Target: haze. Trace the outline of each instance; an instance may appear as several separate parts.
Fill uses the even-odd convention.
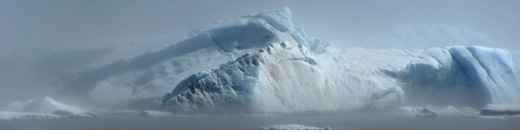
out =
[[[520,1],[514,0],[405,0],[373,0],[369,1],[359,0],[282,1],[274,0],[253,1],[233,0],[216,1],[202,0],[178,0],[174,1],[160,0],[139,1],[135,0],[114,0],[110,1],[98,0],[83,1],[75,0],[1,0],[0,5],[0,73],[0,99],[2,104],[8,103],[8,99],[24,100],[35,94],[32,90],[41,83],[64,72],[89,63],[94,57],[75,62],[57,57],[50,57],[47,67],[34,67],[32,60],[24,58],[33,55],[30,51],[64,51],[90,49],[96,49],[125,44],[121,42],[166,36],[172,36],[179,39],[185,34],[206,26],[210,23],[217,20],[237,17],[264,10],[280,8],[287,6],[291,8],[295,25],[302,26],[309,35],[319,37],[344,47],[366,47],[370,48],[391,47],[386,44],[353,44],[348,41],[388,32],[397,27],[418,24],[440,23],[452,26],[463,27],[482,33],[492,40],[497,47],[509,49],[518,49],[520,30]]]

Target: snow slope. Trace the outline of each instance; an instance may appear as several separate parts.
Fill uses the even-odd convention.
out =
[[[170,93],[165,96],[163,104],[175,110],[224,109],[241,110],[259,112],[283,112],[306,111],[316,111],[337,110],[337,91],[331,82],[324,78],[317,68],[315,59],[307,53],[300,51],[305,51],[305,46],[299,46],[289,42],[284,42],[280,44],[276,44],[260,49],[257,53],[248,54],[209,72],[202,72],[191,76],[187,79],[183,81]]]

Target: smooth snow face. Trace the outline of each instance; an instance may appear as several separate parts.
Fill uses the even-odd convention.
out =
[[[8,105],[3,109],[1,109],[5,111],[0,111],[0,119],[7,120],[43,119],[47,119],[70,118],[80,118],[97,117],[97,114],[78,107],[67,105],[56,101],[46,96],[45,98],[37,100],[29,100],[25,102],[15,102]]]
[[[346,48],[328,47],[327,52],[317,55],[319,69],[323,72],[325,77],[333,82],[337,88],[340,96],[341,104],[340,105],[342,109],[348,109],[346,110],[377,106],[397,106],[404,103],[405,101],[403,92],[398,83],[397,71],[398,72],[406,68],[406,64],[413,59],[419,52],[419,50],[412,50],[408,51],[398,50],[378,50],[358,48]]]
[[[323,128],[317,127],[309,126],[294,124],[289,124],[285,125],[275,125],[267,127],[261,127],[258,129],[263,130],[331,130],[330,128],[326,127],[327,128]]]
[[[256,53],[248,54],[222,66],[218,69],[208,72],[198,73],[183,81],[170,93],[166,95],[163,104],[167,107],[176,110],[197,110],[201,109],[220,110],[230,109],[234,111],[241,110],[257,112],[284,112],[307,111],[314,111],[337,110],[337,91],[331,82],[324,78],[315,66],[316,62],[313,57],[301,52],[306,46],[296,45],[290,42],[284,42],[280,44],[275,44],[262,49]]]

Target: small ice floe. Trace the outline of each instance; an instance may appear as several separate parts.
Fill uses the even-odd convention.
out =
[[[98,117],[98,114],[81,108],[65,104],[58,102],[51,98],[45,97],[46,98],[35,100],[30,100],[23,102],[15,102],[10,104],[6,106],[4,111],[0,111],[0,120],[25,120],[46,119],[56,119],[67,118],[71,119],[76,118],[87,118]]]
[[[294,124],[289,124],[285,125],[276,125],[265,127],[261,127],[258,129],[263,130],[332,130],[328,127],[325,127],[325,128],[309,126]]]
[[[488,104],[485,108],[481,109],[480,114],[483,115],[487,116],[498,115],[520,115],[520,104]]]
[[[407,106],[402,106],[404,107],[400,107],[392,114],[399,116],[423,117],[437,117],[441,116],[462,115],[471,115],[476,113],[477,112],[473,109],[468,107],[456,108],[452,106],[440,107],[432,107],[434,106],[428,107]]]
[[[139,112],[139,115],[145,117],[158,117],[173,116],[173,114],[169,112],[157,111],[148,110],[144,110],[144,111]]]

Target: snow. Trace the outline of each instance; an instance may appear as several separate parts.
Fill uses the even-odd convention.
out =
[[[4,120],[9,120],[30,119],[47,119],[70,118],[89,118],[98,116],[96,113],[77,107],[65,104],[58,102],[51,98],[45,97],[46,98],[35,100],[30,100],[23,102],[14,102],[6,106],[4,110],[0,114]]]
[[[304,47],[294,44],[294,42],[284,42],[280,44],[274,44],[260,50],[256,53],[251,53],[223,65],[219,68],[208,72],[202,72],[191,76],[182,82],[170,93],[166,95],[163,104],[167,107],[178,110],[195,110],[204,109],[219,110],[224,109],[241,110],[257,112],[287,112],[310,111],[324,111],[337,109],[336,90],[332,83],[322,77],[315,64],[313,57],[301,52]]]
[[[328,127],[324,128],[309,126],[294,124],[288,124],[286,125],[276,125],[265,127],[261,127],[258,129],[263,130],[332,130]]]

